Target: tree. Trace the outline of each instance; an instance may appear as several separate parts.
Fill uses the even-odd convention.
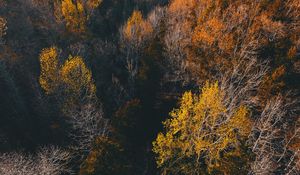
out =
[[[43,49],[40,55],[40,63],[41,71],[39,80],[41,87],[45,90],[46,94],[51,94],[55,92],[59,86],[60,81],[59,78],[59,66],[58,53],[58,49],[55,47],[49,47],[51,48],[47,48]]]
[[[63,110],[65,111],[73,109],[77,105],[84,104],[84,102],[92,99],[96,99],[96,89],[92,75],[91,71],[87,68],[84,62],[81,57],[77,56],[69,56],[68,60],[66,60],[64,64],[60,66],[58,55],[58,48],[54,47],[43,49],[40,55],[40,60],[41,70],[40,77],[39,81],[41,86],[45,91],[47,95],[53,94],[61,98],[64,104]]]
[[[186,92],[181,99],[179,109],[175,109],[170,114],[172,118],[163,123],[166,131],[164,134],[160,133],[154,143],[154,152],[158,154],[157,159],[157,164],[166,173],[198,174],[219,171],[229,174],[234,174],[248,171],[251,155],[252,154],[248,154],[248,148],[245,144],[250,133],[254,122],[250,117],[250,109],[255,108],[258,104],[257,98],[258,90],[268,69],[267,64],[258,62],[254,57],[247,60],[242,60],[235,63],[234,70],[215,76],[219,83],[207,83],[202,89],[199,96],[190,92]],[[237,167],[242,167],[239,169],[234,169]]]
[[[21,8],[25,9],[23,10],[25,11],[29,11],[30,13],[28,14],[30,19],[32,20],[32,24],[35,28],[37,30],[45,37],[48,36],[49,38],[47,39],[52,39],[56,37],[59,32],[61,34],[62,28],[63,30],[64,25],[58,20],[57,19],[55,14],[56,6],[59,2],[58,0],[17,0],[20,4]]]
[[[53,94],[60,100],[59,105],[63,114],[67,116],[67,122],[71,124],[71,130],[69,134],[74,141],[76,145],[74,148],[78,151],[86,153],[91,149],[91,145],[94,140],[97,137],[106,135],[108,130],[108,121],[104,117],[101,104],[96,95],[96,87],[93,80],[91,71],[87,67],[81,57],[77,56],[70,56],[61,67],[58,61],[58,52],[56,47],[52,47],[43,50],[40,56],[41,67],[40,84],[45,91],[47,95]]]
[[[260,102],[259,103],[262,109],[264,108],[266,104],[274,95],[280,94],[283,88],[284,89],[286,85],[284,81],[284,79],[286,72],[286,67],[283,65],[274,70],[271,74],[272,75],[266,75],[261,85],[260,86],[258,96]]]
[[[84,12],[83,4],[79,1],[76,1],[75,3],[71,0],[63,0],[61,6],[62,15],[63,15],[66,21],[66,28],[71,32],[77,33],[81,33],[85,32],[86,28],[86,18]]]
[[[87,11],[91,11],[97,8],[98,7],[99,7],[103,0],[85,0],[82,2],[86,2],[84,3],[85,5],[86,3]]]
[[[51,147],[41,147],[37,154],[37,158],[33,160],[35,160],[38,167],[37,171],[41,174],[48,174],[59,175],[63,173],[67,173],[69,174],[73,173],[71,168],[70,163],[72,159],[72,154],[69,152],[60,148],[53,146],[49,146]]]
[[[252,147],[252,151],[255,155],[255,160],[251,163],[251,167],[252,173],[257,175],[278,174],[284,174],[288,175],[293,174],[299,174],[300,171],[299,166],[300,159],[299,154],[299,147],[295,149],[292,147],[292,143],[300,138],[300,127],[296,124],[293,128],[289,121],[291,118],[293,123],[299,121],[297,102],[281,95],[279,95],[268,100],[253,128],[253,134],[251,134],[250,140],[253,142]]]
[[[4,36],[6,35],[7,27],[7,23],[6,19],[0,16],[0,44],[1,46],[4,42]]]
[[[154,37],[159,34],[160,31],[161,33],[161,28],[162,24],[165,19],[166,13],[166,8],[164,7],[158,6],[154,8],[149,14],[147,18],[147,19],[151,25],[153,29],[153,34],[151,35],[155,35],[152,37]]]
[[[172,119],[165,120],[164,125],[166,130],[166,134],[159,133],[156,140],[153,143],[155,153],[158,154],[157,161],[158,166],[161,167],[166,174],[170,173],[175,174],[179,173],[186,174],[202,174],[199,172],[210,172],[215,169],[224,169],[224,163],[228,161],[230,156],[238,157],[242,156],[240,144],[244,142],[251,131],[252,122],[249,117],[249,111],[246,106],[240,106],[234,109],[236,111],[230,116],[226,115],[227,110],[223,104],[224,92],[220,90],[217,82],[215,83],[207,83],[202,89],[199,95],[193,94],[190,92],[185,92],[181,100],[179,109],[175,109],[170,114]],[[206,165],[207,170],[204,169]],[[201,162],[204,161],[205,165]]]
[[[92,74],[91,72],[86,66],[81,57],[77,56],[73,57],[71,55],[61,68],[60,71],[60,76],[64,87],[65,103],[65,110],[72,109],[78,105],[82,105],[86,101],[89,99],[95,99],[96,97],[96,87],[92,78]]]
[[[129,73],[129,79],[132,83],[134,80],[138,72],[139,68],[141,54],[143,49],[144,49],[146,42],[150,38],[153,31],[153,29],[149,21],[143,19],[142,13],[139,11],[134,11],[131,16],[127,21],[124,26],[121,27],[120,32],[121,37],[120,40],[124,55],[126,60],[125,65]]]
[[[99,175],[97,174],[106,175],[116,175],[123,174],[125,175],[130,174],[128,170],[131,168],[128,164],[128,160],[126,160],[124,149],[115,141],[107,137],[99,137],[95,140],[93,148],[81,166],[79,174],[82,175]]]
[[[67,30],[71,32],[71,33],[80,34],[84,33],[86,30],[86,24],[92,11],[99,6],[102,2],[102,0],[78,0],[74,1],[70,0],[63,0],[61,4],[61,12],[66,22],[66,26]]]
[[[77,150],[79,154],[84,154],[84,155],[91,151],[93,145],[91,144],[97,139],[95,138],[104,136],[103,137],[107,135],[109,131],[109,126],[108,119],[104,119],[104,114],[102,110],[102,106],[101,106],[94,101],[90,101],[90,103],[87,103],[82,105],[75,109],[70,110],[68,114],[68,118],[67,122],[71,124],[72,130],[70,133],[70,135],[73,140],[75,144],[76,152]]]
[[[129,142],[135,141],[139,139],[138,134],[141,134],[136,132],[140,126],[139,126],[141,118],[141,110],[142,106],[140,100],[138,99],[134,99],[127,102],[119,108],[116,112],[114,117],[112,121],[112,124],[118,135],[122,134],[124,140],[132,140]]]
[[[131,16],[126,23],[122,31],[124,36],[124,39],[127,40],[136,47],[139,47],[145,40],[147,36],[148,38],[152,31],[152,27],[151,25],[148,21],[144,20],[141,12],[139,11],[134,11]]]
[[[275,1],[248,1],[212,0],[204,1],[188,0],[184,1],[180,0],[173,0],[167,8],[166,20],[164,21],[166,25],[165,30],[164,41],[165,53],[169,67],[165,71],[167,76],[165,81],[172,81],[192,84],[194,82],[201,84],[214,76],[216,72],[220,72],[224,73],[228,70],[233,68],[232,64],[238,60],[254,56],[262,60],[268,60],[276,64],[275,68],[285,64],[289,64],[292,62],[287,58],[294,58],[295,54],[295,47],[300,36],[296,34],[299,28],[294,25],[299,22],[296,13],[299,13],[299,9],[294,0],[288,1],[277,0]],[[295,31],[295,34],[286,31]]]
[[[195,17],[195,9],[197,2],[196,0],[186,0],[188,1],[180,0],[173,0],[170,4],[166,11],[166,17],[165,21],[166,29],[165,33],[163,37],[164,49],[165,50],[164,54],[166,58],[167,62],[165,73],[165,82],[184,82],[182,83],[190,82],[192,77],[189,76],[187,69],[187,49],[191,44],[192,29],[196,22]]]
[[[52,146],[48,147],[44,147],[39,150],[36,156],[30,155],[23,153],[19,152],[5,153],[0,155],[0,173],[4,175],[17,175],[15,174],[22,175],[44,175],[48,174],[55,175],[60,175],[64,173],[70,174],[72,172],[69,164],[71,159],[71,154],[68,152],[57,147]]]

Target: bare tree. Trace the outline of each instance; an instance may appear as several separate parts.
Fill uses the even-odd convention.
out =
[[[298,125],[292,137],[288,137],[287,133],[290,131],[290,126],[287,120],[292,117],[288,115],[295,115],[294,112],[298,110],[295,106],[296,101],[292,100],[290,101],[286,100],[287,97],[279,95],[269,101],[258,118],[253,129],[253,133],[249,139],[253,142],[252,151],[256,157],[251,167],[252,169],[252,174],[258,175],[262,175],[275,174],[277,170],[284,174],[296,174],[300,172],[299,165],[299,150],[292,150],[289,148],[291,141],[298,137],[299,139],[299,133],[300,129]]]
[[[0,170],[1,174],[8,175],[25,175],[29,174],[30,175],[35,175],[32,173],[36,173],[35,171],[35,167],[31,159],[32,158],[21,153],[5,153],[0,156]]]
[[[170,31],[167,31],[167,32],[164,38],[165,48],[165,56],[168,60],[169,66],[167,66],[166,72],[164,80],[167,82],[168,81],[174,82],[185,81],[189,79],[189,77],[187,73],[187,68],[185,60],[186,56],[185,47],[187,47],[188,43],[190,42],[187,37],[185,33],[184,34],[182,28],[181,24],[177,24],[173,26],[172,26]]]
[[[90,151],[93,142],[96,138],[97,137],[106,135],[108,131],[108,120],[104,118],[104,116],[101,105],[97,106],[95,102],[90,102],[85,104],[84,104],[77,109],[74,109],[70,111],[68,115],[69,119],[67,121],[71,124],[72,130],[70,134],[72,138],[75,142],[76,143],[75,148],[77,150],[86,152]]]
[[[229,112],[231,116],[232,114],[231,109],[236,109],[236,107],[243,105],[250,107],[256,106],[258,102],[256,97],[258,89],[264,77],[268,71],[268,66],[267,62],[259,62],[255,57],[251,57],[246,59],[246,58],[238,60],[233,66],[233,70],[229,70],[228,72],[224,73],[220,73],[216,75],[216,79],[220,81],[220,88],[227,93],[225,93],[224,102],[226,107]]]
[[[254,132],[259,135],[258,136],[253,144],[252,151],[256,156],[255,160],[252,165],[252,169],[253,173],[259,175],[272,174],[275,169],[279,166],[273,156],[279,156],[280,153],[277,151],[277,147],[281,148],[281,145],[276,145],[272,142],[276,139],[282,139],[282,135],[280,126],[277,126],[282,124],[285,113],[284,109],[282,107],[283,100],[281,96],[276,97],[278,98],[272,100],[268,102],[261,115],[259,119],[258,119],[254,128]]]
[[[166,9],[167,8],[158,6],[154,8],[149,14],[147,18],[147,19],[151,25],[153,30],[153,34],[151,35],[155,35],[152,37],[154,37],[161,31],[161,27],[160,29],[162,23],[165,19],[166,15]]]
[[[30,18],[33,18],[36,23],[36,27],[47,34],[54,34],[53,31],[56,32],[62,32],[64,27],[62,23],[59,21],[59,17],[57,14],[58,7],[56,6],[58,1],[57,2],[49,0],[19,0],[19,1],[22,5],[25,11],[30,11],[29,15],[34,15]]]
[[[165,73],[164,82],[189,82],[191,77],[188,75],[187,66],[187,54],[186,50],[192,43],[192,38],[194,18],[192,17],[194,0],[188,0],[186,1],[173,1],[170,6],[166,11],[166,17],[164,22],[167,28],[163,39],[164,45],[164,54],[167,60],[167,68],[165,69]]]
[[[286,175],[296,175],[300,174],[300,153],[299,149],[295,152],[294,152],[292,156],[291,156],[289,161],[287,165],[288,173],[287,171]]]
[[[121,50],[124,56],[123,62],[129,74],[129,88],[131,92],[131,95],[134,91],[134,85],[133,87],[134,82],[139,70],[139,66],[141,59],[143,51],[152,37],[153,29],[151,24],[148,20],[143,18],[142,13],[139,11],[134,11],[132,15],[128,20],[120,29],[120,40]]]
[[[63,173],[72,174],[72,171],[69,164],[72,156],[69,152],[62,150],[57,147],[52,146],[48,147],[44,147],[40,149],[37,155],[38,169],[39,173],[45,175],[58,175]]]
[[[40,149],[36,156],[19,152],[5,153],[0,155],[0,174],[5,175],[60,175],[64,173],[73,174],[69,165],[71,158],[71,154],[57,147],[51,146],[49,147],[45,147]]]

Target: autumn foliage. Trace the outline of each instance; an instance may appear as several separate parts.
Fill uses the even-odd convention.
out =
[[[166,132],[164,133],[159,133],[155,142],[153,142],[154,148],[153,147],[154,152],[158,154],[157,162],[158,166],[162,167],[164,174],[174,173],[193,174],[197,174],[197,172],[210,172],[215,169],[220,169],[225,168],[229,156],[234,156],[239,157],[243,155],[241,146],[241,142],[245,141],[251,130],[252,122],[249,116],[249,111],[246,106],[241,106],[237,108],[232,116],[225,117],[226,109],[223,103],[224,93],[220,89],[217,83],[207,83],[202,89],[199,95],[186,92],[181,99],[179,108],[173,110],[170,114],[171,118],[165,121],[164,124]],[[202,169],[206,166],[206,170]]]
[[[299,98],[300,82],[300,0],[0,0],[0,175],[67,175],[71,174],[88,175],[156,175],[198,175],[202,174],[221,175],[300,175],[300,118]]]
[[[95,9],[101,4],[102,0],[86,0],[88,1],[78,0],[74,1],[70,0],[63,0],[61,3],[61,12],[64,19],[66,23],[66,29],[72,33],[79,34],[86,32],[87,28],[86,29],[87,22],[89,18],[91,12]]]
[[[41,73],[40,78],[40,82],[41,86],[47,94],[54,95],[61,98],[64,104],[63,107],[63,112],[73,108],[77,105],[83,104],[83,102],[89,99],[96,99],[96,88],[94,84],[94,80],[92,78],[92,74],[90,70],[86,66],[81,57],[77,56],[71,56],[67,59],[63,65],[59,65],[58,49],[54,47],[43,49],[40,55]]]
[[[145,21],[140,11],[134,11],[132,14],[132,15],[128,20],[124,28],[124,32],[123,30],[126,39],[128,40],[132,40],[139,43],[143,41],[145,37],[149,36],[153,30],[152,27],[149,22]]]
[[[58,88],[59,84],[59,67],[58,52],[57,48],[53,47],[49,48],[47,48],[42,51],[40,55],[41,73],[39,81],[41,86],[45,91],[47,94],[51,94],[52,93]]]

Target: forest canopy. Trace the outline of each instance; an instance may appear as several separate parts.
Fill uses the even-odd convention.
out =
[[[7,175],[152,175],[156,174],[167,175],[234,175],[238,174],[259,175],[300,175],[300,106],[299,102],[300,74],[300,0],[95,0],[0,0],[0,175]]]

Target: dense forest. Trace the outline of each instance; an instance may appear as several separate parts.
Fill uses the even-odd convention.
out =
[[[0,0],[0,175],[197,175],[300,175],[300,8],[300,0]]]

